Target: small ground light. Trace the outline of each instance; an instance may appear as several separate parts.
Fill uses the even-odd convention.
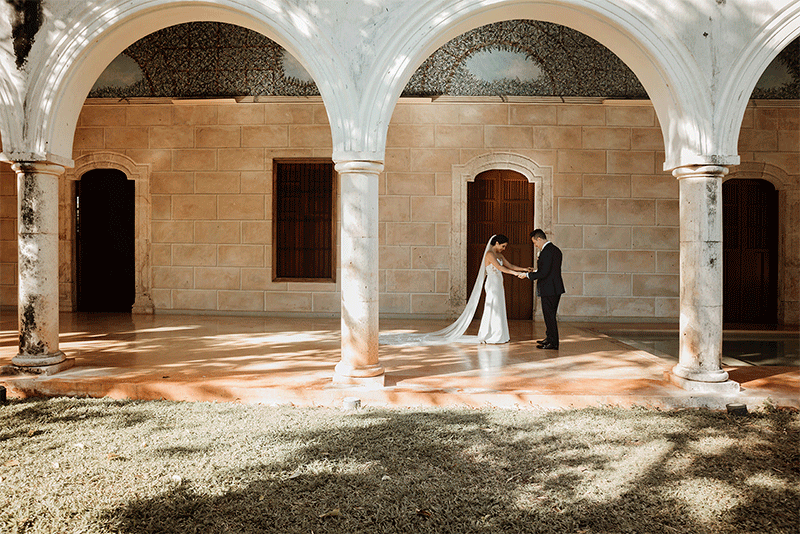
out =
[[[727,404],[726,406],[728,414],[739,416],[743,416],[748,415],[747,405],[743,404]]]
[[[346,410],[350,410],[357,409],[361,407],[361,399],[354,397],[346,397],[343,401],[343,408]]]

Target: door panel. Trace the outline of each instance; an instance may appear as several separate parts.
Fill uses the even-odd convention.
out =
[[[533,228],[534,184],[529,183],[521,174],[507,170],[492,170],[479,174],[473,182],[468,184],[467,256],[467,276],[468,290],[472,289],[486,244],[493,234],[505,234],[509,239],[509,245],[504,254],[508,261],[519,266],[533,266],[534,250],[529,235]],[[504,274],[504,285],[508,319],[531,319],[533,315],[533,283]],[[478,308],[477,317],[483,311],[482,298]]]
[[[134,193],[135,183],[118,170],[99,169],[85,173],[77,184],[76,214],[77,280],[77,302],[79,311],[118,312],[130,312],[135,298],[134,215]]]
[[[743,323],[748,324],[777,324],[778,201],[778,194],[770,183],[763,180],[745,179],[734,179],[723,182],[723,322],[729,324]]]

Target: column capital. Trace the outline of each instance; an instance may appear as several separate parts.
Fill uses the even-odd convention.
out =
[[[17,162],[12,162],[11,167],[16,174],[45,174],[52,175],[57,177],[64,173],[67,168],[63,165],[47,161],[15,161]]]
[[[699,154],[693,155],[688,155],[684,154],[674,158],[668,157],[663,166],[663,171],[670,171],[674,169],[683,167],[720,166],[735,166],[741,164],[741,159],[739,155],[727,155],[715,154],[703,155]]]
[[[384,170],[384,163],[379,161],[361,160],[340,160],[335,162],[335,170],[340,173],[378,174]]]
[[[721,178],[725,176],[729,173],[729,168],[725,166],[715,165],[688,165],[673,169],[672,172],[673,176],[678,179],[693,178],[702,178],[716,177]]]

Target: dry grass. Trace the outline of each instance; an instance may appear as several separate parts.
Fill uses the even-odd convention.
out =
[[[742,418],[703,410],[669,412],[611,408],[545,412],[486,409],[366,409],[355,411],[197,403],[143,402],[79,399],[9,401],[0,411],[0,532],[11,533],[371,532],[475,532],[796,533],[800,527],[799,415],[771,408]]]

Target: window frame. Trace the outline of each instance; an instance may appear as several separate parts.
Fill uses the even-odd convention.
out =
[[[338,174],[335,169],[335,165],[332,159],[303,157],[304,158],[274,158],[272,168],[272,255],[272,282],[313,283],[336,283],[337,269],[337,226]],[[283,164],[299,165],[306,164],[329,164],[331,169],[331,195],[330,202],[331,209],[330,214],[331,218],[330,223],[331,230],[330,241],[330,277],[285,276],[278,276],[278,263],[277,258],[281,249],[279,245],[280,240],[279,231],[279,211],[280,199],[278,194],[280,177],[279,168]]]

